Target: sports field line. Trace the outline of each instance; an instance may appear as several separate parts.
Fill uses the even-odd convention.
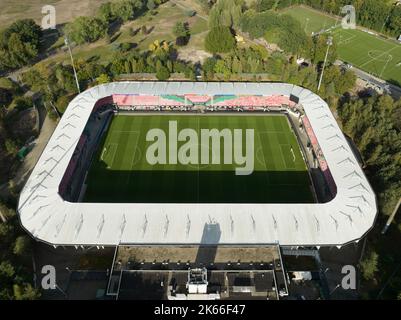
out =
[[[343,31],[343,29],[338,29],[333,32],[333,35],[335,35],[339,36],[341,40],[338,43],[339,45],[344,44],[348,43],[346,42],[351,42],[353,39],[357,37],[357,36],[350,33],[346,31]],[[343,40],[342,33],[344,33],[349,36]]]
[[[290,147],[288,148],[291,149],[291,145],[289,144],[279,144],[281,152],[280,153],[281,157],[284,167],[284,168],[288,169],[292,169],[293,168],[289,168],[286,163],[284,157],[284,149],[282,148],[286,147]],[[295,161],[294,163],[294,169],[295,167]]]
[[[130,171],[131,173],[134,163],[135,158],[137,147],[138,149],[139,135],[140,135],[139,131],[136,131],[135,137],[136,137],[135,145],[133,154],[130,167]],[[128,184],[130,180],[131,174],[130,172],[129,174],[127,174],[127,181],[126,183]]]
[[[111,134],[113,135],[115,133],[131,133],[136,132],[134,133],[138,133],[141,131],[135,130],[112,130]]]
[[[394,47],[384,52],[378,56],[374,58],[372,58],[359,66],[361,68],[367,64],[375,60],[377,60],[377,59],[385,54],[388,54],[395,49],[397,49],[397,46]]]
[[[267,175],[268,169],[266,163],[266,162],[263,150],[262,140],[260,136],[260,135],[265,132],[258,132],[259,143],[261,151],[263,158],[263,162],[266,180],[267,180],[267,185],[270,185],[270,180],[268,174]],[[257,157],[257,152],[255,154]]]
[[[115,156],[117,152],[118,144],[116,143],[110,143],[110,145],[109,143],[110,147],[112,146],[116,146],[113,149],[113,154],[111,162],[109,166],[108,167],[108,168],[112,168],[114,162]]]
[[[283,150],[282,150],[281,146],[287,146],[291,147],[291,145],[287,143],[288,144],[283,144],[279,143],[280,149],[281,150],[280,155],[282,162],[282,163],[284,166],[284,168],[289,169],[286,164],[284,158],[283,154]],[[286,131],[261,131],[259,132],[258,133],[260,139],[260,134],[273,133],[283,133]],[[287,141],[287,137],[284,133],[284,135],[286,138]],[[263,156],[264,158],[264,154],[263,152]],[[262,141],[261,138],[260,141]],[[264,160],[265,162],[265,157]],[[267,166],[266,169],[267,171]]]

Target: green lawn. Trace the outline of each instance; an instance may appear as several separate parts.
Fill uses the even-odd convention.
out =
[[[401,85],[401,45],[375,36],[359,30],[353,30],[335,29],[333,33],[334,38],[338,45],[338,52],[340,59],[349,63],[363,70],[379,77],[385,80]]]
[[[298,6],[282,10],[282,13],[288,14],[296,19],[301,23],[302,27],[307,34],[312,34],[312,32],[318,32],[322,30],[325,30],[331,27],[336,25],[336,19],[312,9],[305,7],[296,7]]]
[[[388,40],[379,37],[360,30],[348,30],[342,29],[339,22],[337,27],[330,31],[337,45],[339,57],[341,60],[349,63],[365,71],[388,81],[401,85],[401,44]],[[292,7],[282,12],[290,15],[299,20],[308,33],[316,32],[333,26],[337,23],[335,19],[317,11],[306,7]]]
[[[295,136],[285,116],[269,116],[227,115],[222,116],[176,115],[118,115],[114,117],[108,131],[100,145],[89,172],[87,183],[87,189],[84,202],[119,202],[194,203],[279,203],[283,202],[296,203],[313,202],[308,173]],[[254,147],[252,154],[254,158],[254,172],[246,176],[235,175],[234,168],[240,165],[234,164],[185,165],[181,164],[150,165],[146,158],[146,151],[153,142],[146,142],[146,133],[153,128],[161,128],[168,134],[169,121],[178,121],[178,131],[185,128],[193,128],[199,135],[200,129],[254,129]],[[178,148],[185,143],[179,141]],[[221,159],[223,159],[223,150],[221,150]]]

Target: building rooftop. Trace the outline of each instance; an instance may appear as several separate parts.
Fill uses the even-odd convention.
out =
[[[307,246],[340,245],[359,240],[373,226],[377,212],[375,195],[327,104],[317,95],[306,89],[289,84],[273,83],[141,82],[115,82],[90,88],[72,100],[47,145],[21,193],[18,205],[18,214],[23,227],[37,239],[55,245],[99,245],[138,244],[170,245],[175,244],[250,244],[254,245],[278,243],[285,246]],[[167,204],[141,203],[74,203],[66,201],[59,195],[59,185],[94,107],[98,100],[116,94],[165,94],[188,94],[211,95],[223,94],[248,95],[278,95],[298,97],[315,134],[337,188],[337,194],[330,202],[313,204]]]

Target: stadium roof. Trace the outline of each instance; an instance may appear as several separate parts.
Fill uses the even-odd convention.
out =
[[[115,245],[120,243],[133,244],[244,244],[250,245],[278,243],[287,246],[306,246],[339,245],[358,240],[373,226],[377,212],[375,195],[328,106],[320,97],[308,90],[291,84],[269,83],[217,83],[185,82],[115,82],[94,87],[80,94],[72,100],[36,165],[20,195],[18,213],[23,227],[37,239],[56,245]],[[58,191],[61,180],[91,113],[96,101],[113,94],[205,94],[212,95],[221,94],[294,95],[298,97],[313,128],[337,187],[337,195],[329,203],[305,204],[164,204],[138,203],[73,203],[63,200]]]

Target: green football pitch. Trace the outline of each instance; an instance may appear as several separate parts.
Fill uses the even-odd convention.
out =
[[[353,30],[349,29],[346,30],[341,28],[341,23],[333,17],[327,15],[318,11],[305,7],[292,7],[281,12],[291,15],[300,22],[305,31],[309,34],[323,30],[327,30],[331,27],[337,26],[329,31],[329,34],[333,35],[337,48],[339,59],[348,63],[378,77],[396,84],[401,85],[401,44],[394,41],[387,40],[375,35],[356,29]]]
[[[254,116],[246,115],[136,115],[118,115],[113,118],[109,128],[95,155],[86,180],[87,188],[84,199],[85,202],[178,203],[301,203],[314,202],[308,172],[296,138],[285,115]],[[169,121],[176,121],[178,131],[187,128],[194,129],[200,138],[201,129],[236,129],[243,129],[243,155],[245,155],[245,129],[254,129],[254,146],[252,153],[254,160],[254,171],[249,175],[235,175],[235,168],[244,166],[236,163],[230,164],[168,164],[150,164],[146,155],[149,148],[155,141],[145,141],[149,129],[159,128],[165,131],[168,141]],[[225,149],[221,146],[220,153],[222,163]],[[178,142],[178,149],[186,142]]]

